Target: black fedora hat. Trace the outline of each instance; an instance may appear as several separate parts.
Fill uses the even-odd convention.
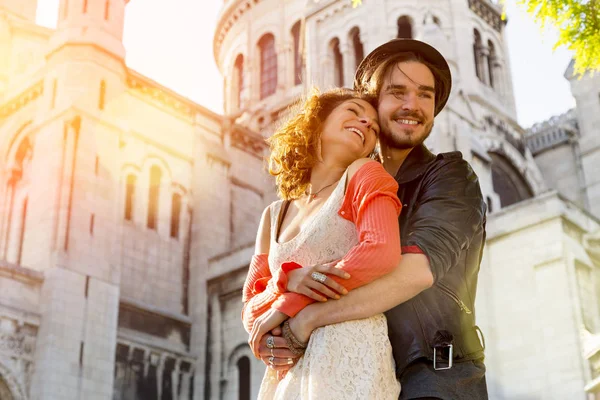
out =
[[[450,69],[446,60],[438,50],[428,44],[421,41],[410,39],[393,39],[375,49],[364,58],[358,67],[355,75],[354,84],[354,89],[359,90],[365,88],[374,72],[380,64],[398,53],[414,53],[420,56],[426,61],[436,67],[438,71],[432,71],[435,79],[435,116],[442,110],[446,103],[450,94],[452,82]],[[439,76],[441,74],[445,75],[443,77]]]

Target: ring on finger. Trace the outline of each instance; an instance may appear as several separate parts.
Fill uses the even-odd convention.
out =
[[[325,274],[318,272],[317,273],[316,271],[311,273],[311,278],[316,281],[323,284],[326,281],[327,277]]]
[[[276,359],[272,356],[268,358],[268,361],[270,365],[273,365],[274,363],[274,359]]]
[[[269,336],[267,339],[266,344],[269,349],[273,349],[275,346],[274,338],[273,336]]]
[[[291,358],[287,358],[287,364],[289,365],[293,364],[293,359]]]

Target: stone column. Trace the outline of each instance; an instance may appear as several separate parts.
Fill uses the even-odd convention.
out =
[[[223,368],[224,356],[222,353],[222,332],[221,321],[222,317],[221,312],[221,307],[218,293],[213,293],[210,297],[211,318],[210,322],[211,330],[211,335],[209,343],[209,346],[211,353],[212,364],[210,370],[211,389],[210,398],[212,400],[220,400],[220,390],[219,392],[220,381],[223,376]]]
[[[355,58],[354,51],[352,43],[349,42],[347,38],[340,43],[340,49],[342,53],[343,59],[344,83],[344,87],[352,88],[355,70]]]
[[[192,184],[193,202],[192,235],[190,243],[190,316],[192,320],[191,347],[191,352],[197,360],[194,379],[194,399],[204,398],[207,356],[206,352],[208,316],[207,280],[208,268],[210,258],[227,250],[230,245],[230,211],[231,193],[229,177],[229,169],[231,164],[228,153],[223,144],[226,140],[217,137],[203,130],[199,123],[195,132],[193,180]],[[228,136],[229,131],[222,134]]]

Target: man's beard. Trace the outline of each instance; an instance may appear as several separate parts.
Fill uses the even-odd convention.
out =
[[[406,133],[401,136],[390,131],[381,134],[381,138],[387,147],[401,150],[414,148],[422,144],[430,135],[434,125],[433,121],[428,124],[423,126],[424,131],[419,137],[415,137],[415,133],[411,131],[407,130],[402,133]]]

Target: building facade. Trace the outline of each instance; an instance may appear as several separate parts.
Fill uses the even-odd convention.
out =
[[[351,86],[355,68],[366,54],[384,41],[397,37],[414,37],[431,43],[447,57],[454,77],[453,93],[426,144],[436,152],[460,150],[479,175],[488,207],[488,238],[481,270],[477,309],[478,323],[485,334],[490,398],[495,399],[582,399],[600,397],[600,214],[599,203],[600,136],[597,131],[600,83],[592,77],[579,81],[568,71],[578,110],[527,131],[518,125],[500,7],[486,0],[403,1],[366,0],[356,9],[347,0],[224,0],[214,39],[214,56],[225,79],[225,115],[211,112],[125,66],[122,39],[126,0],[61,0],[57,29],[35,26],[36,0],[0,0],[0,356],[0,399],[255,399],[265,366],[251,355],[240,319],[242,290],[261,212],[274,198],[273,183],[264,170],[265,142],[294,101],[310,87]]]

